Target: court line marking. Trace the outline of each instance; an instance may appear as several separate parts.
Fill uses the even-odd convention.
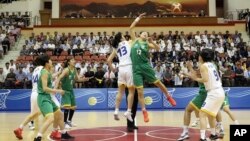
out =
[[[172,130],[181,129],[179,128],[172,128],[168,129],[161,129],[149,131],[145,133],[145,135],[153,138],[163,139],[166,140],[164,139],[172,140],[176,141],[178,139],[168,138],[160,137],[152,135],[150,135],[150,133],[155,132],[166,130]],[[167,134],[167,133],[166,132],[166,134]]]
[[[137,141],[138,135],[137,134],[137,130],[134,129],[134,141]],[[134,121],[135,126],[137,126],[137,121],[135,116]]]
[[[101,129],[103,130],[107,130],[117,132],[124,133],[122,135],[115,137],[108,138],[99,140],[95,140],[98,141],[102,141],[111,140],[119,138],[126,136],[127,136],[127,132],[122,131],[118,130],[110,129]]]

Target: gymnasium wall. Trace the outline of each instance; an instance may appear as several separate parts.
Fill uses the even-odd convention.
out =
[[[171,107],[169,103],[167,102],[165,97],[160,89],[154,88],[146,88],[144,93],[145,97],[145,102],[147,109],[159,109],[157,110],[166,109],[184,109],[191,100],[195,97],[198,92],[198,88],[168,88],[169,93],[173,96],[177,103],[177,107]],[[78,110],[113,110],[115,105],[115,97],[117,93],[117,89],[112,88],[108,89],[107,88],[99,89],[92,89],[75,89],[74,91],[76,99],[77,107]],[[19,111],[30,110],[30,98],[31,90],[0,90],[1,99],[0,103],[0,107],[6,106],[6,109],[0,109],[0,111]],[[230,107],[234,109],[250,109],[250,89],[246,87],[244,88],[230,88],[226,87],[228,88],[223,88],[228,95],[230,103]],[[122,110],[126,108],[125,96],[123,96],[121,106]],[[9,95],[4,103],[2,97],[4,93]],[[57,94],[56,97],[60,100],[60,95]]]

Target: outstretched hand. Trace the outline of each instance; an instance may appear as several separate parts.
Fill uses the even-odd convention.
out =
[[[144,17],[145,17],[146,13],[145,11],[144,13],[140,14],[139,17],[140,19]]]

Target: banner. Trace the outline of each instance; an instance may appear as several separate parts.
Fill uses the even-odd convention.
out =
[[[147,109],[184,109],[187,105],[198,93],[198,88],[168,88],[169,93],[173,96],[177,103],[176,107],[172,107],[168,102],[164,94],[157,88],[144,88],[144,96],[145,104]],[[77,109],[80,110],[113,110],[115,106],[115,100],[117,92],[117,88],[111,88],[109,89],[105,88],[100,89],[75,89],[74,91],[76,99]],[[31,90],[25,89],[27,90],[10,90],[0,89],[0,111],[25,111],[30,110],[30,98]],[[246,87],[240,88],[223,88],[228,95],[230,104],[230,108],[235,109],[250,109],[250,88]],[[125,94],[123,94],[121,105],[120,104],[121,109],[126,109],[127,106]],[[60,102],[61,96],[57,94],[56,96]],[[140,110],[139,102],[138,107]]]
[[[204,9],[205,15],[208,15],[208,0],[170,0],[172,1],[166,0],[122,0],[124,1],[118,0],[60,0],[60,17],[74,18],[91,17],[128,17],[132,18],[133,17],[138,16],[138,13],[146,12],[148,17],[158,16],[160,15],[165,17],[177,15],[180,16],[195,16],[199,15],[200,11]]]

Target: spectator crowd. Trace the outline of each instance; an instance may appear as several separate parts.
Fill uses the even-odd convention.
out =
[[[150,50],[149,59],[155,71],[157,78],[161,80],[167,87],[193,87],[197,86],[197,83],[184,76],[183,73],[188,73],[187,65],[187,61],[192,61],[194,68],[198,68],[198,60],[199,52],[205,48],[210,48],[214,50],[215,54],[214,62],[217,66],[219,70],[223,85],[227,87],[240,86],[250,86],[250,47],[243,40],[240,33],[236,30],[235,33],[229,33],[229,30],[224,33],[214,31],[211,33],[198,31],[195,33],[185,33],[182,31],[170,31],[167,33],[150,33],[150,35],[153,39],[160,47],[160,51]],[[81,34],[78,32],[73,35],[70,33],[66,33],[58,34],[58,32],[50,33],[51,32],[41,33],[38,35],[32,34],[22,47],[24,48],[20,51],[20,55],[16,61],[12,60],[6,63],[4,68],[0,68],[0,88],[31,88],[32,73],[35,67],[32,62],[36,57],[38,55],[46,53],[46,54],[50,55],[54,65],[54,72],[62,71],[63,63],[67,58],[74,57],[77,62],[76,67],[77,72],[80,76],[89,78],[89,81],[85,82],[75,82],[75,88],[92,88],[117,87],[117,72],[112,72],[107,66],[106,59],[113,49],[111,44],[115,34],[113,31],[109,36],[105,31],[102,33],[98,31],[96,35],[92,32],[89,34],[85,33]],[[117,57],[113,61],[113,65],[117,68],[119,63]],[[126,40],[130,40],[130,36],[127,31],[124,35]],[[145,87],[151,87],[151,84],[145,83]]]

